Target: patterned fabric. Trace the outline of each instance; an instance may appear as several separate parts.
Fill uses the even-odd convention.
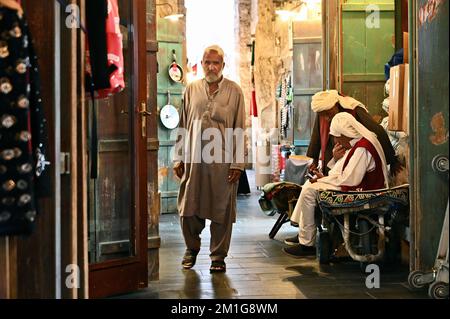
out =
[[[270,200],[278,193],[282,191],[287,189],[296,191],[301,189],[301,186],[297,184],[289,182],[275,182],[273,183],[269,183],[265,185],[264,184],[263,191],[266,197]]]
[[[285,182],[279,182],[275,183],[270,183],[266,184],[263,188],[263,193],[259,200],[260,207],[264,211],[272,209],[273,207],[279,211],[283,211],[287,212],[289,209],[289,201],[298,198],[300,194],[301,190],[301,186],[297,184],[293,183]]]
[[[408,206],[409,202],[409,185],[403,185],[389,189],[384,189],[376,191],[354,192],[330,191],[318,191],[317,200],[320,208],[324,211],[335,215],[339,215],[351,212],[358,212],[382,206]]]
[[[39,88],[39,80],[37,62],[25,17],[19,17],[16,11],[0,6],[0,235],[27,234],[32,231],[37,212],[36,197],[45,187],[39,184],[44,175],[48,178],[48,174],[44,174],[45,166],[49,164],[45,159],[47,133],[46,128],[46,122],[43,116]]]

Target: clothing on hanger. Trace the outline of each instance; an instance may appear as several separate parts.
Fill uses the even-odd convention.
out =
[[[87,61],[86,66],[88,77],[86,82],[89,87],[87,92],[95,91],[94,98],[105,98],[121,91],[125,87],[124,74],[124,63],[122,43],[122,35],[120,29],[120,24],[119,9],[117,0],[86,1],[87,40]]]
[[[0,235],[7,235],[28,234],[33,230],[37,213],[37,197],[48,195],[50,191],[50,174],[44,167],[49,164],[45,157],[47,146],[47,124],[43,114],[37,59],[33,46],[31,35],[24,15],[20,16],[18,11],[4,5],[6,1],[1,1],[0,12]]]
[[[1,6],[14,10],[16,10],[20,18],[23,14],[23,10],[21,6],[21,2],[18,0],[0,0],[0,6]]]

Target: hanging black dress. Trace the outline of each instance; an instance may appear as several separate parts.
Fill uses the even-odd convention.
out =
[[[5,235],[28,234],[32,231],[34,225],[37,212],[36,198],[40,195],[47,195],[49,191],[49,177],[48,170],[43,171],[47,163],[45,157],[47,134],[46,125],[41,104],[37,59],[32,46],[32,42],[24,15],[21,19],[17,14],[17,11],[0,6],[0,236]]]

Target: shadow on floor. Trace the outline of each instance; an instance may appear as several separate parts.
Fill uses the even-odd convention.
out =
[[[287,223],[283,225],[273,240],[267,236],[278,216],[268,216],[262,213],[258,204],[259,193],[252,184],[254,176],[252,171],[247,171],[252,191],[251,196],[238,196],[238,217],[233,229],[232,241],[227,262],[227,274],[209,274],[209,230],[208,223],[202,235],[202,247],[193,270],[182,270],[181,259],[185,249],[177,214],[161,214],[160,229],[161,243],[159,280],[149,282],[149,288],[133,293],[116,297],[119,298],[180,299],[232,299],[236,298],[257,299],[308,299],[312,298],[349,299],[405,299],[428,298],[426,290],[412,291],[407,284],[408,269],[404,266],[380,268],[380,288],[369,289],[365,286],[368,273],[363,273],[358,262],[340,262],[328,265],[319,265],[314,257],[295,259],[284,254],[281,249],[285,246],[283,240],[296,234],[298,230]]]

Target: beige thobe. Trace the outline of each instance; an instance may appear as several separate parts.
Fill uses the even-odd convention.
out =
[[[245,122],[244,98],[241,88],[233,81],[223,78],[219,84],[218,90],[210,96],[207,82],[203,79],[193,82],[186,87],[183,107],[181,111],[179,128],[185,129],[187,133],[183,143],[178,140],[175,150],[174,161],[183,160],[185,167],[185,172],[181,179],[178,200],[178,210],[181,217],[187,217],[196,216],[202,219],[209,219],[218,224],[222,224],[228,221],[234,222],[236,217],[236,204],[237,182],[232,184],[227,181],[230,169],[244,169],[244,157],[239,155],[244,154],[244,140],[235,140],[231,148],[225,142],[226,133],[236,129],[244,130]],[[208,129],[217,129],[213,132],[221,134],[208,136]],[[214,154],[214,160],[208,157],[205,162],[205,155]],[[212,141],[219,142],[216,147],[212,147]],[[178,154],[181,149],[185,154]]]

